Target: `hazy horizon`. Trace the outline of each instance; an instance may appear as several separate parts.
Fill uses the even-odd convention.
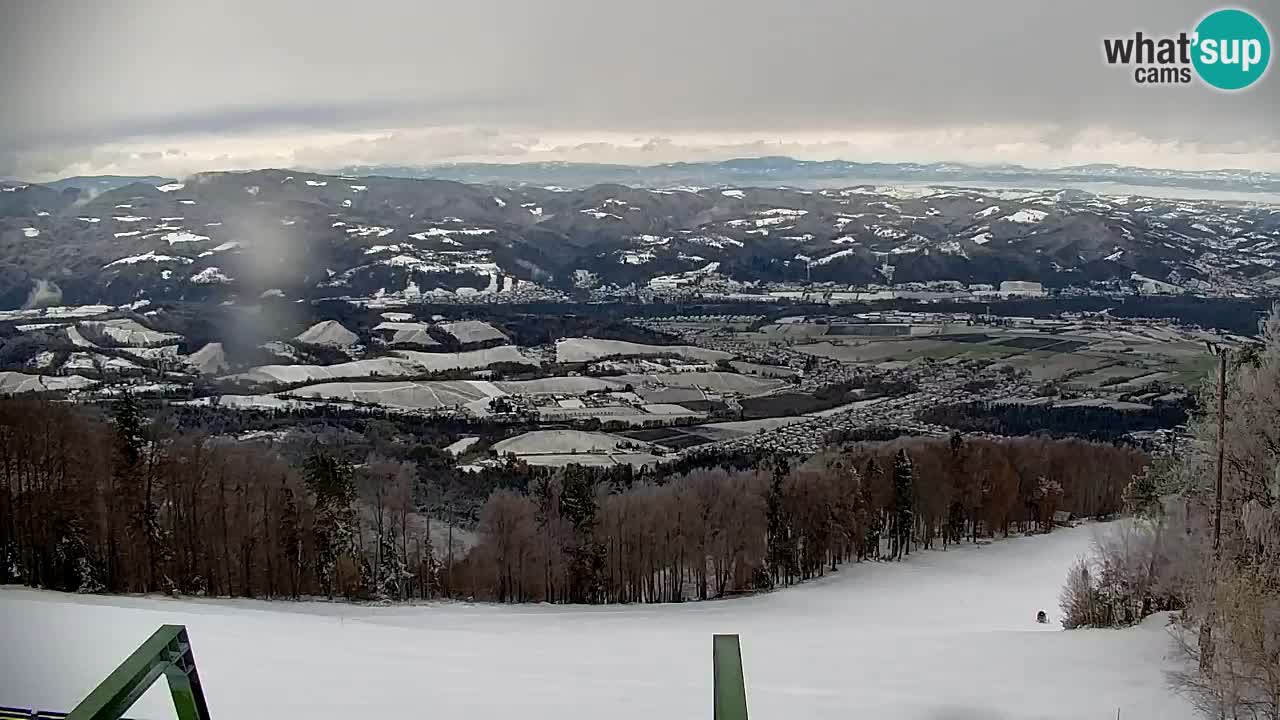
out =
[[[233,1],[198,8],[141,0],[126,7],[0,0],[0,62],[13,71],[0,76],[0,175],[38,181],[73,175],[115,174],[180,176],[199,171],[274,167],[327,168],[360,165],[565,161],[648,165],[774,155],[867,162],[962,162],[1050,168],[1099,163],[1180,170],[1241,169],[1280,172],[1280,83],[1272,76],[1243,92],[1222,93],[1200,85],[1140,86],[1129,71],[1104,63],[1101,40],[1142,30],[1159,35],[1188,30],[1213,7],[1185,0],[1146,0],[1118,5],[1094,0],[1068,5],[995,0],[943,5],[920,0],[850,4],[831,0],[787,6],[753,0],[710,0],[694,5],[664,0],[637,9],[575,0],[555,0],[533,6],[501,0],[464,4],[375,0],[347,12],[320,12],[295,0],[264,5]],[[1276,17],[1276,0],[1264,0],[1252,8],[1265,22]]]

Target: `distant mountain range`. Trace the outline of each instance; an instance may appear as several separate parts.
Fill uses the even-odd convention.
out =
[[[1032,280],[1058,287],[1136,281],[1168,292],[1191,291],[1256,295],[1280,285],[1280,208],[1258,204],[1097,195],[1075,190],[986,190],[868,185],[818,190],[763,188],[637,188],[612,183],[571,190],[516,184],[500,187],[443,180],[262,171],[200,174],[177,183],[155,178],[92,194],[29,183],[0,182],[0,310],[57,295],[62,302],[123,304],[142,299],[214,301],[275,295],[297,300],[327,297],[468,297],[498,301],[546,293],[580,294],[604,288],[753,288],[769,283],[862,285],[952,281],[995,285],[1005,280]],[[766,161],[742,161],[749,170]]]
[[[806,161],[783,157],[733,159],[720,162],[679,163],[645,166],[547,162],[510,164],[467,163],[417,167],[393,166],[350,166],[336,171],[343,174],[446,179],[469,183],[550,185],[576,189],[609,182],[639,187],[705,186],[832,187],[878,182],[886,183],[999,185],[1058,189],[1080,183],[1101,183],[1153,187],[1175,187],[1204,190],[1244,192],[1280,192],[1280,174],[1243,170],[1183,171],[1096,164],[1053,169],[1033,169],[1015,165],[980,166],[954,163],[863,163],[840,160]]]
[[[784,157],[760,157],[713,162],[673,163],[650,166],[555,162],[515,163],[464,163],[423,166],[351,166],[324,171],[332,174],[423,179],[431,178],[481,184],[550,186],[576,190],[600,184],[620,184],[635,187],[661,188],[683,186],[734,187],[835,187],[874,183],[936,184],[1060,189],[1082,184],[1186,189],[1219,192],[1254,193],[1280,193],[1280,174],[1239,169],[1200,171],[1166,170],[1104,164],[1083,165],[1052,169],[1037,169],[1014,165],[973,165],[957,163],[863,163],[840,160],[808,161]],[[137,182],[159,185],[173,180],[154,176],[81,176],[42,184],[57,190],[72,188],[100,192]]]
[[[173,180],[156,176],[137,176],[104,175],[100,176],[75,176],[61,179],[41,184],[48,188],[61,191],[72,188],[90,193],[103,192],[135,183],[142,183],[159,185]]]

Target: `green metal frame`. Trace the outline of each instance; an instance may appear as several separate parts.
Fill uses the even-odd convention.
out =
[[[748,720],[745,685],[745,679],[742,664],[739,636],[735,634],[718,634],[713,636],[714,704],[714,720]]]
[[[121,720],[124,714],[149,688],[162,675],[166,678],[179,720],[210,720],[191,645],[185,627],[180,625],[163,625],[100,684],[67,716],[65,720]],[[739,636],[735,634],[718,634],[713,636],[713,686],[714,720],[748,720],[744,673]]]
[[[209,714],[186,629],[180,625],[163,625],[89,694],[77,707],[68,714],[66,720],[120,720],[124,714],[148,689],[162,675],[166,678],[179,720],[210,720]]]

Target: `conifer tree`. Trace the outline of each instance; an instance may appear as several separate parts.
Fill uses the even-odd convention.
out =
[[[317,548],[316,574],[323,592],[330,598],[334,596],[337,568],[340,560],[350,555],[354,536],[354,511],[355,489],[352,469],[348,463],[317,448],[304,463],[304,475],[307,487],[315,495],[315,540]]]
[[[911,460],[904,448],[899,450],[895,458],[893,477],[894,493],[895,559],[901,559],[910,539],[914,520],[913,506],[914,502],[913,471]]]
[[[873,489],[883,479],[883,473],[875,458],[871,456],[868,460],[864,476],[864,502],[870,510],[868,519],[866,543],[871,557],[879,559],[881,554],[881,538],[883,530],[883,513],[877,508],[875,503]]]

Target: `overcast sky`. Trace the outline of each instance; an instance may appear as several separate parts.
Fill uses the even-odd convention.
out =
[[[1215,5],[1187,0],[721,0],[435,0],[132,2],[0,1],[0,175],[39,180],[70,173],[179,174],[202,170],[279,166],[330,168],[347,164],[559,160],[649,163],[770,154],[855,160],[1009,162],[1040,166],[1101,162],[1184,168],[1241,167],[1280,171],[1280,73],[1274,70],[1247,92],[1225,94],[1199,86],[1137,86],[1129,70],[1104,65],[1101,38],[1188,30]],[[1280,0],[1251,0],[1246,6],[1274,29],[1280,21]]]

